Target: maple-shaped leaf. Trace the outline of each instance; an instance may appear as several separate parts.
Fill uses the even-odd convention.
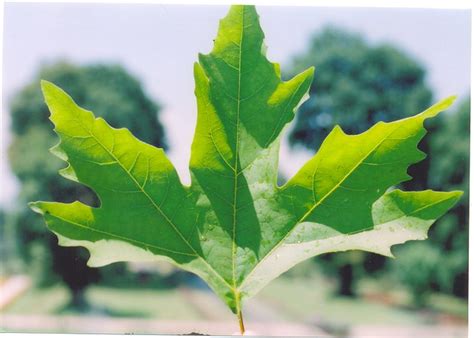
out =
[[[42,82],[43,91],[60,143],[51,150],[70,165],[59,172],[65,177],[88,186],[96,192],[100,200],[100,208],[94,208],[81,203],[33,202],[32,208],[43,215],[49,228],[58,235],[60,246],[85,246],[90,252],[89,266],[100,266],[120,261],[142,261],[165,260],[202,277],[238,316],[243,331],[241,308],[243,300],[253,295],[271,280],[301,261],[323,253],[350,250],[363,250],[390,256],[390,246],[410,240],[424,239],[431,224],[457,202],[462,192],[405,192],[387,189],[409,179],[407,168],[425,157],[417,145],[425,133],[423,122],[447,108],[455,98],[449,98],[412,117],[389,123],[380,122],[361,135],[346,135],[337,125],[323,143],[317,153],[297,174],[281,187],[277,185],[279,147],[282,130],[293,119],[295,111],[307,95],[313,76],[312,68],[287,81],[281,81],[279,66],[266,60],[263,34],[254,6],[233,6],[221,22],[212,53],[200,57],[194,68],[198,116],[190,164],[192,184],[185,187],[163,150],[139,141],[128,130],[112,128],[106,121],[77,106],[67,94],[50,82]]]

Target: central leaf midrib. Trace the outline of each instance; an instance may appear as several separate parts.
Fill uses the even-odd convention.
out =
[[[237,246],[236,242],[237,212],[237,196],[238,178],[239,152],[240,134],[239,136],[240,116],[241,90],[242,62],[242,55],[244,31],[244,18],[245,8],[242,8],[241,21],[240,41],[239,48],[239,55],[238,78],[237,96],[236,127],[236,138],[234,168],[233,172],[234,178],[234,190],[233,215],[232,238],[232,250],[231,254],[232,260],[232,279],[234,290],[234,297],[239,311],[240,304],[239,295],[237,291],[236,264]]]

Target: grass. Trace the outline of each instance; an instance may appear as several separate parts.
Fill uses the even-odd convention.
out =
[[[383,295],[387,298],[391,299],[392,302],[401,306],[410,307],[412,303],[412,297],[408,290],[399,285],[395,287],[390,279],[364,279],[359,284],[360,293],[368,295],[369,293]],[[457,317],[461,320],[467,320],[468,314],[468,306],[467,301],[447,294],[439,293],[433,293],[428,296],[425,310],[433,311],[442,314]]]
[[[67,289],[62,286],[53,286],[55,287],[43,288],[31,288],[24,294],[11,304],[1,311],[5,314],[26,314],[30,315],[35,314],[51,314],[56,313],[68,303],[70,298]]]
[[[275,280],[262,290],[258,297],[264,301],[277,307],[295,320],[343,326],[358,325],[372,325],[376,323],[380,325],[412,325],[431,324],[434,316],[427,316],[426,311],[419,311],[412,308],[406,303],[408,298],[404,292],[397,291],[391,294],[387,285],[383,283],[378,288],[385,288],[383,292],[397,300],[392,304],[361,297],[355,298],[335,296],[333,292],[334,286],[330,282],[318,274],[303,278],[295,278],[284,276]],[[429,307],[431,311],[459,317],[461,320],[467,317],[467,302],[447,295],[435,295],[430,298]]]
[[[92,286],[87,290],[86,297],[92,309],[92,314],[119,317],[133,317],[148,318],[171,319],[182,319],[191,320],[200,318],[198,311],[191,307],[178,289],[164,290],[142,289],[131,289],[115,288],[96,286]],[[59,285],[47,288],[33,288],[28,291],[15,302],[2,311],[6,314],[57,314],[61,315],[70,314],[78,314],[77,312],[66,308],[70,298],[68,291],[64,286]]]
[[[464,323],[467,317],[467,302],[445,295],[433,295],[429,302],[429,311],[418,311],[406,305],[408,297],[403,290],[391,291],[390,287],[382,282],[365,281],[359,284],[363,291],[370,290],[371,294],[381,294],[393,301],[387,302],[368,297],[369,293],[360,292],[364,297],[352,298],[333,296],[334,283],[318,274],[312,274],[304,277],[296,277],[285,275],[273,281],[256,296],[256,300],[265,304],[282,318],[290,321],[312,323],[337,327],[345,327],[354,325],[417,325],[433,323],[433,314],[441,314],[448,317],[453,317],[460,323]],[[86,297],[92,309],[87,315],[185,320],[196,320],[203,319],[203,315],[195,305],[190,302],[179,288],[173,289],[131,288],[102,286],[92,286],[87,290]],[[2,312],[6,314],[48,314],[61,315],[78,313],[67,308],[69,294],[64,286],[58,285],[45,289],[32,288]],[[212,308],[212,302],[208,301],[213,295],[203,293],[198,300]],[[209,311],[222,311],[221,308]]]
[[[337,322],[342,325],[364,324],[368,324],[376,322],[382,324],[414,324],[419,323],[419,318],[414,317],[413,314],[405,310],[393,308],[382,304],[372,303],[360,298],[335,297],[331,295],[331,287],[324,279],[316,277],[305,279],[296,279],[287,277],[283,277],[274,281],[261,292],[261,298],[280,307],[285,311],[289,312],[292,317],[303,319],[310,321],[316,320],[321,322],[330,323]]]
[[[108,309],[110,313],[116,316],[123,316],[144,317],[164,319],[199,319],[200,315],[187,301],[178,289],[161,290],[147,289],[115,289],[97,286],[90,288],[87,293],[87,297],[90,303],[96,306],[102,306]]]
[[[468,311],[467,302],[461,299],[455,298],[447,295],[439,294],[434,294],[430,296],[428,301],[428,305],[433,309],[439,312],[459,317],[467,320],[468,316]]]

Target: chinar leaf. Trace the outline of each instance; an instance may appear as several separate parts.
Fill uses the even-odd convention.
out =
[[[240,330],[244,331],[241,309],[242,300],[252,296],[273,279],[299,262],[322,253],[361,249],[391,257],[390,246],[412,240],[425,239],[430,225],[456,203],[462,193],[433,191],[405,192],[390,188],[410,178],[406,169],[426,156],[416,146],[425,134],[423,122],[449,107],[455,98],[447,98],[415,116],[390,123],[379,122],[361,135],[347,135],[337,125],[323,143],[315,156],[307,162],[295,176],[282,186],[277,186],[279,144],[283,129],[293,119],[295,110],[305,99],[313,77],[312,67],[288,81],[281,81],[279,66],[265,58],[264,37],[255,8],[251,6],[232,6],[227,16],[221,21],[213,49],[210,54],[200,55],[194,69],[198,115],[190,162],[191,186],[183,186],[175,169],[163,151],[136,139],[128,130],[112,128],[107,122],[75,104],[71,97],[50,82],[42,81],[42,88],[60,143],[51,151],[69,164],[59,172],[66,178],[83,184],[96,191],[101,205],[97,209],[81,203],[33,202],[30,207],[43,215],[50,230],[58,236],[60,245],[86,247],[90,252],[89,266],[101,266],[120,261],[143,261],[166,260],[201,277],[239,318]]]

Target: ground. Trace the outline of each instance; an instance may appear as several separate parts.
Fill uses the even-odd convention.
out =
[[[302,277],[283,276],[275,280],[244,305],[244,316],[251,330],[269,330],[265,323],[278,323],[279,332],[314,334],[330,333],[332,337],[359,337],[371,330],[387,331],[413,329],[439,331],[447,328],[446,337],[463,337],[467,323],[467,301],[439,294],[431,297],[427,309],[415,309],[410,306],[408,294],[402,290],[391,291],[384,281],[365,280],[359,284],[358,291],[362,296],[357,298],[335,297],[333,293],[334,281],[328,280],[318,274]],[[159,330],[163,333],[173,333],[174,328],[181,328],[175,333],[203,332],[221,334],[234,330],[235,318],[222,302],[201,284],[170,288],[91,286],[86,294],[92,309],[85,316],[67,307],[69,295],[65,287],[61,285],[41,289],[32,287],[2,310],[1,330],[53,332],[57,330],[63,332],[78,331],[84,332],[149,333]],[[35,322],[39,325],[36,329],[31,327]],[[407,335],[417,334],[410,330]],[[92,326],[88,332],[87,325]]]

